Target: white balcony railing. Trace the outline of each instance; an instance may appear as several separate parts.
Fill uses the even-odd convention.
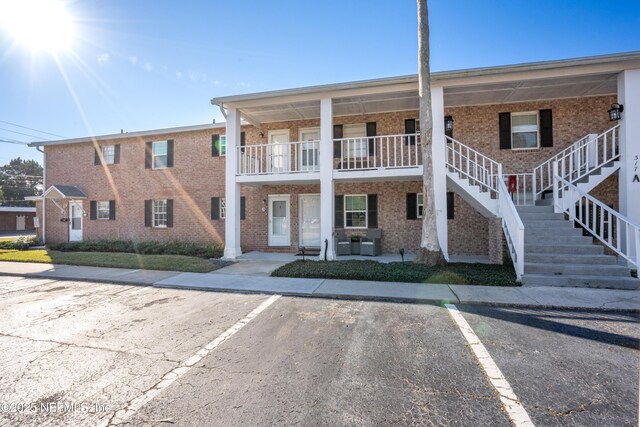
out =
[[[535,203],[534,186],[533,173],[503,173],[503,180],[506,186],[511,199],[515,205],[521,206],[524,205],[534,205]]]
[[[303,141],[301,142],[275,143],[267,144],[249,145],[237,147],[238,153],[238,175],[254,175],[303,173],[308,172],[319,172],[319,141]]]
[[[422,158],[420,138],[419,134],[401,134],[397,135],[390,135],[370,137],[334,139],[334,151],[335,169],[342,171],[356,170],[416,167],[422,165]]]

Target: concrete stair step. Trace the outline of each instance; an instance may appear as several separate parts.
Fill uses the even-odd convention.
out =
[[[528,205],[524,206],[516,206],[516,210],[517,210],[519,214],[528,213],[553,213],[553,207],[551,206],[543,206]]]
[[[525,244],[524,248],[525,254],[525,259],[527,259],[528,254],[536,253],[553,254],[563,254],[586,255],[600,255],[604,254],[604,249],[602,246],[590,244],[584,244],[580,245],[561,243],[529,243],[525,237]]]
[[[536,206],[552,206],[553,204],[553,199],[551,198],[547,198],[549,199],[540,199],[535,201]]]
[[[574,236],[579,237],[583,235],[581,229],[573,228],[527,228],[525,224],[525,242],[528,236],[534,237],[539,236]]]
[[[565,217],[563,213],[543,212],[523,212],[519,214],[523,222],[534,221],[564,221]]]
[[[523,220],[523,224],[525,225],[525,230],[527,227],[534,228],[573,228],[573,224],[569,221],[557,220]]]
[[[607,255],[585,254],[559,253],[525,253],[525,262],[538,263],[580,264],[605,265],[622,265],[617,262],[616,257]]]
[[[522,278],[522,283],[526,286],[547,286],[570,287],[582,287],[599,288],[620,289],[635,290],[640,289],[640,280],[630,277],[612,277],[602,276],[580,275],[562,275],[556,276],[552,275],[530,274],[524,274]]]
[[[625,267],[617,265],[597,265],[546,263],[529,263],[525,255],[524,273],[551,275],[555,276],[574,275],[604,276],[611,277],[630,277],[630,270]]]
[[[527,234],[525,237],[525,245],[530,244],[537,244],[558,245],[562,244],[567,245],[593,245],[593,240],[591,237],[578,235],[560,235],[556,233],[552,233],[550,234]]]

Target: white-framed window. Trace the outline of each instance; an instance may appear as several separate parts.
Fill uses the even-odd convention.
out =
[[[220,198],[220,219],[225,219],[226,217],[226,205],[225,198]]]
[[[416,211],[417,218],[421,218],[423,217],[424,207],[424,198],[423,193],[417,193],[416,198],[416,203],[417,213]]]
[[[110,218],[110,208],[109,201],[99,201],[96,203],[97,207],[97,219],[100,220],[109,220]]]
[[[343,155],[344,159],[350,159],[366,157],[368,156],[368,141],[366,137],[366,124],[362,123],[360,124],[347,124],[343,125],[343,138],[350,138],[350,139],[343,141]]]
[[[153,228],[167,228],[167,199],[163,200],[153,200],[152,208]]]
[[[513,150],[522,149],[534,149],[539,147],[539,120],[537,111],[527,112],[511,113],[511,145]]]
[[[219,150],[220,156],[225,156],[226,154],[226,135],[221,135],[219,139]]]
[[[367,228],[367,194],[362,195],[344,195],[344,220],[345,228]]]
[[[103,157],[104,159],[104,163],[110,165],[115,163],[115,145],[103,145],[101,148]]]
[[[153,163],[153,169],[163,169],[167,167],[168,151],[167,147],[168,145],[167,141],[154,141],[152,145]]]

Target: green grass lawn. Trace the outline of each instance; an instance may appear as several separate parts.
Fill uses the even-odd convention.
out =
[[[451,263],[444,267],[428,267],[418,264],[408,262],[404,264],[400,262],[388,263],[381,263],[374,261],[361,261],[357,260],[339,261],[306,261],[298,260],[280,267],[273,272],[271,276],[282,277],[317,278],[402,282],[441,284],[461,284],[503,286],[517,286],[515,271],[511,265],[500,265]]]
[[[207,273],[216,270],[220,267],[203,258],[178,255],[139,255],[130,253],[96,252],[63,252],[47,250],[0,250],[0,261],[8,261],[61,264],[88,266],[160,270]]]

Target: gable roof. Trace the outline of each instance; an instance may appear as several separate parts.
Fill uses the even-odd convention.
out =
[[[78,187],[69,185],[60,185],[56,184],[49,187],[44,193],[42,197],[45,198],[51,198],[74,199],[87,199],[87,195],[82,191]]]

